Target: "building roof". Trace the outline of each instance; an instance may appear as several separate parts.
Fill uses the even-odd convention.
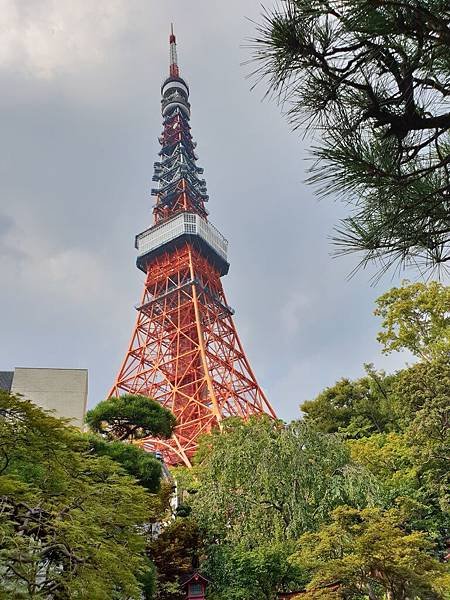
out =
[[[11,390],[13,380],[14,372],[12,371],[0,371],[0,390],[10,392]]]
[[[201,581],[206,584],[210,583],[210,582],[207,578],[202,575],[197,571],[196,571],[185,577],[182,581],[182,585],[183,587],[194,580],[194,582]]]

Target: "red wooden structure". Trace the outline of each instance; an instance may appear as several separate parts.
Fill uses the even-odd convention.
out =
[[[233,322],[233,311],[227,302],[220,278],[228,272],[227,241],[209,221],[205,204],[208,200],[205,180],[201,177],[203,170],[198,166],[189,124],[190,117],[189,88],[179,71],[175,37],[172,30],[170,37],[170,71],[161,88],[163,124],[159,160],[155,163],[153,180],[159,184],[151,193],[156,196],[153,225],[136,237],[137,265],[146,275],[142,299],[137,308],[137,320],[125,358],[109,395],[117,396],[123,393],[139,393],[153,398],[172,411],[178,420],[175,433],[169,441],[148,438],[142,443],[147,450],[161,452],[166,463],[190,465],[200,435],[220,426],[223,419],[230,416],[248,417],[252,415],[266,413],[274,417],[274,412],[258,384],[246,357]]]
[[[186,600],[205,600],[206,596],[206,590],[209,580],[201,575],[196,571],[183,582],[182,586],[186,593]]]

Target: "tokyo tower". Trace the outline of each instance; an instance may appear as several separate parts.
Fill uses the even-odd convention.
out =
[[[233,310],[227,303],[220,278],[228,273],[227,241],[209,220],[205,206],[208,196],[202,169],[198,165],[190,125],[189,87],[179,72],[175,36],[172,29],[170,37],[170,74],[161,87],[163,124],[158,161],[154,163],[153,179],[158,185],[152,192],[156,199],[153,211],[153,225],[136,236],[137,267],[147,275],[142,298],[137,308],[137,319],[126,355],[110,393],[110,397],[128,393],[142,394],[154,399],[173,412],[178,422],[171,440],[147,439],[143,441],[144,449],[161,452],[166,463],[190,465],[201,435],[220,425],[223,419],[232,416],[247,418],[252,415],[266,413],[275,418],[274,412],[257,382],[241,344],[233,320]]]

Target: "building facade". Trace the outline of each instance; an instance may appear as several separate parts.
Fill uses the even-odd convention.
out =
[[[53,411],[56,416],[69,419],[70,424],[82,428],[87,406],[88,384],[88,371],[84,369],[34,368],[17,367],[14,371],[0,371],[0,389],[19,395],[46,410]]]

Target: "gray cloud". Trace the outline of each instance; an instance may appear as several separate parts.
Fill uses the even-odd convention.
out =
[[[342,376],[359,376],[363,362],[372,361],[389,369],[401,367],[404,357],[381,358],[375,338],[378,323],[372,314],[374,299],[397,281],[385,280],[374,289],[369,285],[370,273],[362,273],[350,281],[346,279],[356,259],[331,260],[328,236],[345,208],[330,201],[319,203],[304,183],[308,142],[291,133],[277,106],[262,99],[264,88],[251,92],[242,62],[250,56],[243,45],[255,28],[245,17],[258,19],[259,3],[252,0],[235,0],[225,3],[171,1],[109,0],[57,3],[47,0],[32,2],[7,2],[4,16],[8,25],[0,54],[1,178],[0,235],[11,251],[2,255],[1,331],[0,368],[19,366],[88,367],[90,374],[90,404],[103,398],[122,359],[135,317],[133,306],[140,296],[143,277],[134,266],[133,235],[151,224],[151,179],[161,125],[158,90],[167,68],[167,38],[169,23],[175,21],[182,72],[191,85],[192,125],[209,188],[211,221],[230,239],[231,271],[223,281],[230,304],[235,307],[238,328],[256,374],[282,418],[298,416],[298,404]]]

